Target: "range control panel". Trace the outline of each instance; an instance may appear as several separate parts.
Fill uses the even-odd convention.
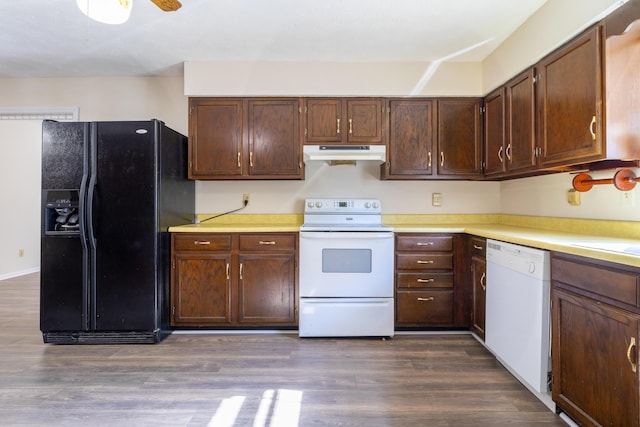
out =
[[[323,198],[310,198],[305,200],[305,214],[311,214],[352,213],[375,214],[381,214],[381,205],[379,199],[345,199]]]

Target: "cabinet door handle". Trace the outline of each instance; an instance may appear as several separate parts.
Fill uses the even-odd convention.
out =
[[[511,143],[509,143],[506,148],[505,153],[510,163],[512,161],[511,152]]]
[[[479,250],[483,250],[484,248],[482,246],[476,245],[474,243],[473,247],[474,249]]]
[[[209,245],[212,243],[209,241],[194,241],[194,245]]]
[[[276,245],[276,242],[274,241],[259,241],[259,245]]]
[[[429,150],[428,155],[428,168],[431,168],[432,164],[432,154]]]
[[[483,272],[481,277],[480,280],[480,284],[484,292],[485,290],[486,292],[486,274],[487,273]]]
[[[417,260],[417,264],[432,264],[435,262],[432,260]]]
[[[251,150],[250,155],[250,167],[253,167],[254,166],[253,161],[253,154]]]
[[[241,154],[239,151],[237,154],[237,167],[240,168],[241,166]]]
[[[337,118],[337,134],[340,134],[341,133],[340,128],[340,120],[341,119]]]
[[[417,281],[419,283],[431,283],[435,281],[435,279],[434,278],[424,279],[418,278]]]
[[[350,117],[349,122],[349,134],[352,134],[353,132],[353,121]]]
[[[632,349],[636,346],[636,342],[635,337],[631,337],[629,345],[626,352],[627,358],[631,366],[632,372],[635,373],[637,372],[637,364],[631,360],[631,353]]]
[[[226,263],[226,279],[229,280],[230,278],[230,264],[228,263]]]
[[[443,151],[441,151],[440,154],[440,166],[442,167],[444,166],[445,156]]]
[[[435,298],[434,297],[430,297],[424,298],[419,297],[418,296],[417,301],[427,302],[430,301],[434,301]]]
[[[497,154],[497,155],[500,161],[500,163],[503,163],[504,161],[503,154],[502,156],[503,148],[501,145]]]
[[[239,270],[239,276],[240,280],[243,280],[243,263],[240,263]]]
[[[594,128],[596,124],[596,116],[594,115],[590,123],[589,128],[590,134],[591,132],[592,140],[595,141],[596,139],[596,133]]]
[[[434,244],[434,242],[417,242],[416,245],[419,246],[433,246]]]

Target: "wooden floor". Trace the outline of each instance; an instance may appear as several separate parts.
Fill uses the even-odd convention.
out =
[[[0,282],[0,426],[7,426],[422,426],[565,426],[564,422],[530,394],[470,335],[398,336],[390,340],[368,339],[300,339],[295,335],[253,335],[173,334],[158,345],[82,345],[68,346],[43,344],[38,325],[38,275],[29,275]]]

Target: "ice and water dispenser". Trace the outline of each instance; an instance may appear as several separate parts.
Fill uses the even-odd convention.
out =
[[[48,190],[45,195],[44,218],[45,235],[58,236],[65,236],[78,235],[80,231],[79,210],[79,190]]]

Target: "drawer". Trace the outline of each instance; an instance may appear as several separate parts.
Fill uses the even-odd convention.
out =
[[[295,251],[297,234],[268,234],[240,234],[239,239],[239,249],[242,251]]]
[[[407,288],[453,288],[453,273],[432,273],[428,272],[420,273],[407,273],[401,272],[396,274],[396,285],[398,289]]]
[[[486,239],[481,237],[474,236],[470,238],[469,244],[469,248],[471,256],[474,256],[484,258],[486,257]]]
[[[453,254],[428,253],[422,254],[396,254],[396,270],[422,270],[453,269]]]
[[[449,325],[453,323],[453,291],[447,291],[420,292],[406,291],[398,291],[396,297],[396,318],[397,322],[402,324],[427,325]]]
[[[401,251],[410,251],[414,252],[423,251],[427,252],[434,251],[452,251],[453,247],[453,236],[443,236],[419,234],[413,235],[398,235],[396,242],[396,250]]]
[[[208,234],[173,234],[173,251],[206,251],[227,250],[231,250],[231,242],[232,238],[230,234],[206,233]]]
[[[561,282],[582,290],[600,295],[604,297],[634,306],[639,306],[640,302],[639,287],[639,275],[632,273],[574,261],[561,258],[552,258],[551,271],[551,277],[554,282]]]

